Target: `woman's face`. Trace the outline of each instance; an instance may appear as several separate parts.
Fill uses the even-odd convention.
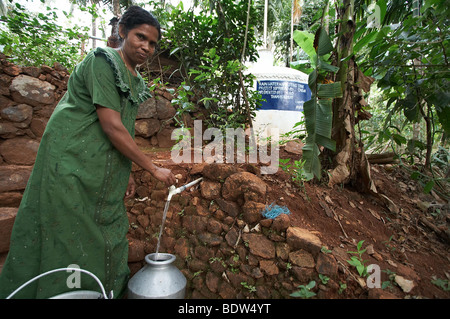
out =
[[[159,35],[158,30],[153,26],[146,24],[142,24],[129,31],[127,35],[123,34],[123,26],[120,26],[119,30],[121,37],[125,39],[122,47],[125,58],[130,67],[134,68],[138,65],[143,63],[154,53],[158,39]]]

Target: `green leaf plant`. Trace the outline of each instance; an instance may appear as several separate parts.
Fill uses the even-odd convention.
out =
[[[367,266],[365,265],[366,261],[362,257],[363,253],[367,250],[366,249],[362,249],[362,246],[364,242],[364,240],[361,241],[357,243],[357,251],[348,251],[347,253],[356,255],[349,258],[351,259],[346,261],[357,269],[358,273],[361,277],[366,277],[368,274],[367,270]]]
[[[298,286],[299,290],[290,294],[290,296],[295,297],[299,297],[303,299],[308,299],[312,297],[316,296],[316,293],[310,290],[313,289],[315,287],[316,283],[315,281],[310,281],[306,286],[304,285],[300,285]]]
[[[308,78],[308,84],[312,94],[310,100],[304,103],[304,111],[306,132],[307,132],[306,142],[303,148],[304,170],[307,181],[317,177],[320,181],[321,175],[321,165],[319,157],[320,151],[319,147],[322,146],[330,150],[335,151],[336,143],[331,138],[332,122],[333,118],[332,105],[333,98],[342,97],[341,86],[340,82],[332,82],[326,79],[328,74],[337,72],[338,68],[332,65],[328,62],[333,46],[328,34],[324,28],[320,27],[313,37],[305,32],[295,32],[294,39],[298,45],[303,48],[309,55],[313,69]]]
[[[67,68],[70,72],[82,58],[80,51],[81,43],[89,38],[85,33],[89,30],[76,25],[71,28],[64,28],[56,23],[58,17],[55,10],[47,6],[47,13],[33,13],[26,9],[26,7],[15,2],[6,15],[0,17],[0,50],[6,55],[10,56],[12,62],[21,66],[30,66],[53,65],[56,61]]]
[[[421,134],[426,140],[424,144],[425,158],[424,168],[431,171],[432,159],[432,152],[436,150],[435,143],[439,142],[445,146],[450,135],[450,126],[449,61],[448,57],[449,45],[448,1],[440,0],[432,0],[414,1],[406,3],[391,1],[378,0],[377,4],[381,10],[380,23],[378,28],[369,27],[366,20],[362,20],[358,22],[355,34],[355,42],[354,53],[357,58],[357,62],[364,74],[375,78],[389,113],[385,123],[391,123],[394,115],[400,115],[404,122],[401,135],[407,137],[408,128],[413,136],[412,124],[421,125]],[[396,10],[388,10],[392,5]],[[413,137],[417,139],[421,135]]]
[[[255,6],[247,1],[222,0],[211,2],[210,10],[203,9],[198,12],[194,12],[194,7],[199,6],[198,2],[186,11],[182,2],[175,6],[168,3],[157,1],[152,1],[155,8],[156,14],[165,30],[164,36],[160,43],[161,49],[166,50],[175,58],[180,61],[180,66],[174,74],[182,77],[184,90],[189,86],[189,91],[195,93],[195,106],[202,106],[208,111],[205,120],[207,126],[222,129],[244,127],[250,123],[262,101],[261,94],[253,87],[254,75],[245,72],[245,61],[255,62],[258,56],[257,47],[260,42],[255,34],[254,26],[259,19],[256,15]],[[187,105],[192,106],[184,97],[177,101],[179,106]]]

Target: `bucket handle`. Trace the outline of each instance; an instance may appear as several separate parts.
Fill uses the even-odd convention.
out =
[[[108,299],[104,288],[100,280],[92,273],[86,270],[78,268],[72,268],[69,267],[65,268],[60,268],[51,270],[37,276],[31,279],[22,285],[9,295],[6,299],[10,299],[12,297],[18,292],[31,283],[36,280],[42,277],[55,272],[62,271],[79,271],[91,276],[99,285],[103,296],[106,299]]]

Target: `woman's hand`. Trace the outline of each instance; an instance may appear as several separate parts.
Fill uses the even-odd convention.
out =
[[[103,130],[111,142],[117,150],[129,159],[137,164],[137,165],[150,172],[154,177],[170,186],[176,184],[176,178],[169,169],[162,168],[154,165],[149,157],[144,154],[139,148],[123,124],[120,113],[111,109],[97,105],[96,105],[98,117]]]
[[[152,173],[154,177],[163,182],[168,186],[174,185],[176,183],[176,179],[173,173],[168,169],[155,166],[155,169],[150,173]]]
[[[126,192],[124,199],[128,199],[134,197],[135,192],[136,188],[136,185],[134,179],[132,175],[130,175],[128,184]]]

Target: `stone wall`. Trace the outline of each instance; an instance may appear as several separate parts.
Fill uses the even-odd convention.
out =
[[[167,215],[159,252],[173,253],[177,258],[176,265],[184,273],[188,280],[187,298],[222,298],[226,299],[239,298],[289,298],[291,293],[297,290],[298,285],[306,285],[312,280],[319,282],[319,273],[331,278],[326,287],[322,285],[318,295],[324,298],[336,296],[339,287],[337,283],[338,269],[337,262],[332,255],[321,252],[322,246],[321,240],[309,230],[291,226],[289,215],[281,214],[274,219],[263,218],[262,212],[266,207],[266,199],[268,188],[259,175],[257,168],[249,165],[207,164],[195,164],[190,167],[175,166],[173,170],[180,178],[180,186],[199,177],[204,177],[200,183],[172,198]],[[129,264],[133,274],[145,264],[144,257],[156,250],[165,201],[168,193],[166,187],[147,173],[135,167],[135,177],[138,187],[146,191],[141,197],[126,203],[130,224],[128,236],[130,249]]]

